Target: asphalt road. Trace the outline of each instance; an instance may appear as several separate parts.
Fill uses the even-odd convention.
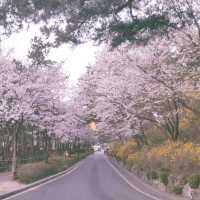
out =
[[[82,162],[78,168],[72,172],[54,181],[44,185],[37,187],[32,190],[11,198],[9,199],[16,200],[153,200],[147,197],[131,188],[113,169],[106,160],[105,156],[101,153],[95,153]]]

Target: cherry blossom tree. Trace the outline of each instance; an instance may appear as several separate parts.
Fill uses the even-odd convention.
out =
[[[41,129],[49,130],[49,124],[44,122],[50,121],[48,122],[54,121],[53,128],[57,127],[56,121],[55,119],[58,115],[56,106],[61,103],[66,91],[66,76],[62,72],[60,67],[48,69],[42,68],[34,69],[19,65],[4,58],[0,58],[0,77],[1,81],[0,96],[0,116],[1,126],[5,127],[6,129],[12,137],[13,144],[12,147],[13,156],[12,161],[12,171],[14,175],[16,172],[16,167],[17,159],[16,155],[17,149],[17,139],[23,130],[25,125],[28,124],[36,125]],[[60,134],[58,130],[53,132]]]
[[[90,97],[85,99],[86,101],[85,105],[97,119],[99,119],[102,132],[121,138],[127,135],[138,135],[138,133],[144,135],[144,128],[146,123],[152,123],[157,126],[162,127],[171,139],[175,141],[180,137],[180,122],[185,108],[193,110],[188,103],[188,93],[194,92],[199,90],[199,49],[198,31],[191,29],[187,30],[183,33],[179,31],[171,33],[168,40],[165,38],[159,38],[145,46],[133,46],[132,48],[122,47],[111,52],[105,50],[100,58],[98,58],[96,64],[88,70],[87,77],[81,82],[83,94],[79,95]]]

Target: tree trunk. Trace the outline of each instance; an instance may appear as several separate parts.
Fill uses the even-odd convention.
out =
[[[13,144],[13,151],[12,155],[13,153],[12,158],[12,175],[15,180],[16,176],[17,164],[17,136],[16,131],[14,131]]]
[[[45,148],[46,157],[45,162],[48,163],[49,159],[49,141],[48,137],[46,133],[44,133],[44,136]]]

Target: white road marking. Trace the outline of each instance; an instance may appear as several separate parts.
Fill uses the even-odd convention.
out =
[[[140,193],[153,200],[163,200],[155,196],[145,192],[141,190],[141,189],[134,185],[123,175],[121,173],[114,165],[109,162],[107,158],[105,159],[109,166],[123,179],[131,188]]]
[[[65,176],[70,174],[77,170],[79,167],[80,169],[80,166],[82,162],[79,164],[79,165],[73,168],[69,171],[64,174],[52,179],[53,180],[50,180],[46,182],[32,188],[28,189],[27,190],[11,196],[4,199],[2,200],[10,200],[14,198],[22,195],[31,191],[37,190],[38,189],[45,185],[46,185],[60,179]]]

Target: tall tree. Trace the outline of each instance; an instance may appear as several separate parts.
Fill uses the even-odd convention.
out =
[[[34,69],[19,65],[4,58],[0,58],[0,77],[1,81],[0,92],[0,122],[2,125],[8,132],[12,139],[13,144],[12,147],[13,158],[12,159],[12,171],[14,176],[16,172],[17,154],[17,143],[18,139],[23,133],[24,128],[26,124],[39,127],[44,130],[49,130],[48,124],[42,123],[46,117],[49,121],[56,117],[58,118],[56,109],[56,105],[61,104],[63,100],[66,90],[66,76],[61,72],[60,68],[53,68],[49,69],[45,68]],[[61,133],[57,130],[55,130],[56,126],[58,129],[57,122],[55,119],[54,128],[54,133]],[[51,134],[50,130],[48,133]]]

